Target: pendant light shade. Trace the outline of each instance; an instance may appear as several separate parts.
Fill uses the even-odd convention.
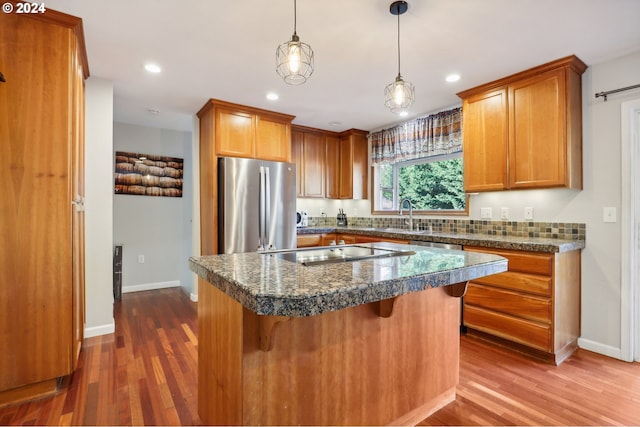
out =
[[[395,1],[390,6],[390,13],[398,17],[398,74],[395,81],[386,86],[385,91],[385,106],[395,113],[403,112],[413,104],[415,97],[415,89],[413,84],[403,80],[400,71],[400,15],[405,13],[408,9],[408,5],[406,1]]]
[[[279,45],[276,51],[276,71],[284,80],[287,84],[295,85],[302,84],[310,77],[313,72],[314,62],[314,56],[313,51],[309,45],[300,41],[299,37],[296,32],[296,17],[297,13],[296,6],[296,0],[294,0],[294,32],[290,40]]]

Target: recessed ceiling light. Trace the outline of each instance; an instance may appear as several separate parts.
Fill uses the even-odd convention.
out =
[[[146,110],[149,114],[153,115],[157,115],[156,116],[160,114],[160,111],[156,109],[151,108],[147,108]]]
[[[446,76],[445,80],[448,82],[455,82],[459,80],[460,80],[460,75],[456,74],[451,74],[447,76]]]
[[[402,111],[398,113],[399,116],[404,117],[408,116],[408,111]]]
[[[333,121],[329,122],[329,125],[332,126],[338,126],[342,125],[342,122],[338,121]]]
[[[162,70],[160,66],[156,64],[152,63],[148,63],[144,65],[145,70],[146,70],[151,73],[160,73]]]
[[[273,92],[270,92],[266,94],[266,98],[273,101],[279,99],[279,95],[277,93]]]

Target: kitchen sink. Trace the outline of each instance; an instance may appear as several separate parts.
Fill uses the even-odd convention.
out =
[[[367,245],[342,245],[329,247],[315,248],[307,248],[292,250],[272,252],[264,253],[274,255],[280,258],[307,266],[335,263],[348,262],[373,259],[402,256],[415,255],[415,251],[401,250],[397,250],[386,248],[376,247],[369,244]]]

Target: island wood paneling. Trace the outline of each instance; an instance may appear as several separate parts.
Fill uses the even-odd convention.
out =
[[[201,365],[199,380],[199,415],[206,424],[284,425],[295,424],[331,425],[415,424],[454,399],[458,375],[460,300],[449,296],[442,287],[400,296],[397,300],[390,317],[384,319],[376,314],[376,304],[368,304],[309,317],[279,319],[271,325],[270,351],[261,350],[262,323],[271,316],[260,316],[248,310],[213,286],[204,284],[199,288],[200,306],[199,316]],[[238,419],[238,409],[242,408],[242,419]]]

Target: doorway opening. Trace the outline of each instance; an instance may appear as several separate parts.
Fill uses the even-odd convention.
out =
[[[626,361],[640,361],[640,99],[621,103],[622,168],[622,214],[621,289],[621,356]]]

